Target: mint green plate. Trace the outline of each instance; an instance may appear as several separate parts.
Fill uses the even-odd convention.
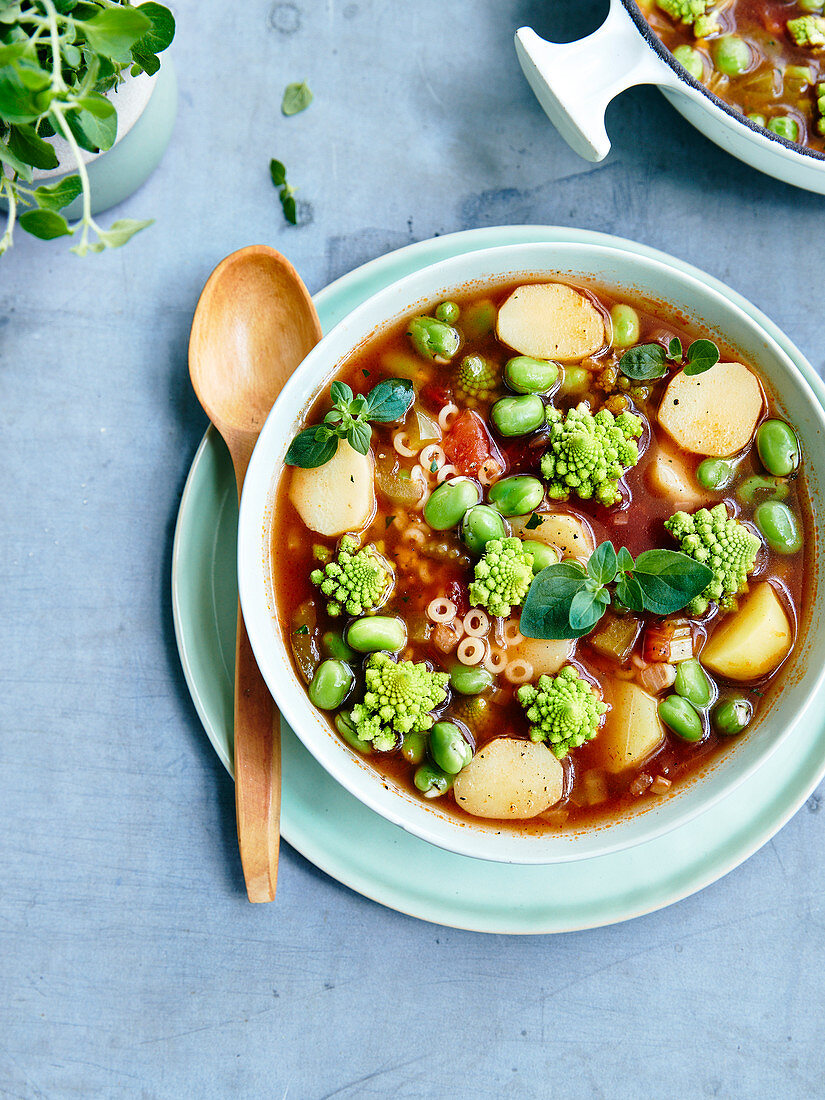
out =
[[[316,866],[360,893],[394,909],[441,924],[494,933],[550,933],[611,924],[659,909],[702,889],[736,867],[770,839],[803,803],[825,773],[825,732],[812,707],[777,754],[721,802],[681,828],[638,847],[578,863],[528,866],[484,862],[448,853],[402,831],[361,804],[326,773],[284,723],[282,835]],[[176,636],[187,683],[208,736],[222,762],[231,773],[236,589],[237,504],[232,466],[217,432],[208,430],[195,456],[180,505],[173,552],[172,585]],[[664,261],[705,280],[759,321],[795,362],[824,405],[825,387],[797,349],[764,315],[724,285],[680,261],[638,244],[597,233],[553,227],[501,227],[460,233],[415,244],[368,263],[319,292],[315,300],[325,332],[373,293],[418,268],[463,252],[510,243],[571,240],[611,245]]]

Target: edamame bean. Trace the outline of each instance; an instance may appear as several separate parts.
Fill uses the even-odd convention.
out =
[[[720,735],[731,736],[741,733],[750,723],[753,713],[753,707],[750,701],[743,697],[732,697],[721,701],[714,707],[711,713],[711,720],[714,728]]]
[[[494,677],[490,672],[479,666],[469,666],[458,663],[450,670],[450,684],[455,691],[463,695],[478,695],[492,686]]]
[[[556,550],[551,545],[534,540],[523,540],[523,548],[533,557],[533,574],[535,575],[543,569],[551,565],[558,564],[560,559]]]
[[[351,647],[360,653],[368,653],[381,651],[397,652],[406,644],[407,636],[406,624],[398,617],[375,615],[362,617],[354,621],[347,630],[346,640]]]
[[[408,334],[415,349],[423,358],[441,363],[448,363],[459,350],[461,339],[459,332],[450,325],[443,322],[434,317],[420,316],[409,321]]]
[[[507,361],[504,370],[504,378],[511,389],[521,394],[545,394],[549,392],[559,379],[559,366],[555,362],[524,356],[516,356]]]
[[[762,500],[770,499],[783,500],[788,496],[789,488],[785,480],[778,477],[768,477],[760,475],[752,475],[744,480],[736,489],[735,494],[740,503],[751,506]]]
[[[800,8],[805,12],[818,13],[822,12],[825,7],[823,0],[797,0]]]
[[[734,469],[732,464],[721,459],[707,458],[697,468],[696,474],[697,480],[703,488],[714,491],[721,491],[729,484],[732,478]]]
[[[766,127],[775,134],[792,142],[798,142],[799,138],[799,126],[796,120],[788,116],[778,116],[769,120]]]
[[[455,302],[449,301],[444,301],[438,305],[435,311],[435,315],[436,319],[448,324],[453,325],[458,321],[460,314],[459,306]]]
[[[491,486],[488,492],[488,498],[502,515],[509,517],[525,515],[537,509],[544,497],[544,485],[537,479],[529,475],[515,475],[500,480]]]
[[[351,720],[348,715],[342,712],[335,716],[335,726],[339,733],[349,745],[357,751],[367,755],[372,754],[373,750],[372,743],[359,737],[354,724]]]
[[[435,765],[424,763],[414,773],[414,783],[417,789],[427,798],[436,798],[446,793],[451,787],[453,783],[453,777],[447,774]]]
[[[534,431],[545,422],[545,414],[544,405],[537,395],[522,395],[524,396],[502,398],[493,405],[490,411],[490,416],[499,433],[506,437],[522,436]]]
[[[770,419],[763,422],[759,427],[756,434],[756,443],[759,457],[764,467],[770,474],[780,477],[788,476],[799,466],[800,452],[799,442],[795,432],[784,420]]]
[[[354,676],[350,666],[341,660],[327,659],[319,665],[309,686],[308,694],[312,703],[319,708],[325,710],[334,710],[342,705],[350,691],[354,681]]]
[[[746,41],[735,35],[725,35],[715,40],[713,44],[713,58],[716,68],[725,75],[734,76],[744,73],[750,66],[752,59],[752,50]]]
[[[457,774],[471,762],[473,754],[472,749],[463,735],[459,727],[452,722],[443,721],[435,723],[431,731],[429,739],[429,751],[436,765],[445,773],[452,776]]]
[[[631,306],[624,304],[616,304],[611,309],[610,313],[612,324],[612,344],[616,347],[628,347],[638,343],[640,335],[640,320],[637,311]]]
[[[809,66],[789,65],[784,72],[784,80],[785,86],[798,94],[805,90],[807,86],[813,83],[813,73]]]
[[[754,521],[771,549],[780,554],[790,555],[800,551],[802,544],[802,534],[801,527],[795,515],[788,506],[777,500],[769,500],[758,505],[753,514]]]
[[[505,523],[500,513],[494,508],[484,504],[478,504],[468,509],[461,522],[461,537],[465,544],[473,553],[481,554],[488,541],[506,537]]]
[[[461,521],[467,510],[480,502],[481,494],[477,484],[467,478],[456,478],[445,481],[432,492],[424,507],[423,514],[426,521],[433,530],[446,530],[456,527]]]
[[[698,713],[688,700],[674,693],[662,700],[658,706],[658,713],[662,722],[678,736],[684,740],[691,742],[697,742],[701,740],[703,735],[702,721]]]
[[[673,51],[673,55],[678,62],[684,67],[691,76],[700,81],[704,74],[704,63],[702,55],[698,50],[687,44],[682,44]]]
[[[404,758],[408,763],[418,765],[423,761],[425,755],[427,743],[426,735],[420,732],[413,732],[405,735],[402,741],[401,751]]]
[[[347,661],[353,661],[356,657],[356,653],[346,642],[341,633],[334,631],[328,631],[323,635],[322,642],[322,648],[327,655],[338,660]]]
[[[674,689],[677,694],[688,701],[694,708],[699,709],[706,707],[711,702],[713,691],[712,685],[705,671],[697,659],[691,658],[678,663],[674,685]]]
[[[591,372],[584,368],[575,366],[566,366],[563,370],[563,376],[559,391],[559,395],[576,395],[585,391],[589,388],[592,378]]]

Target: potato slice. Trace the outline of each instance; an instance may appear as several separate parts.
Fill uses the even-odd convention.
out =
[[[774,671],[786,657],[791,648],[793,637],[791,623],[773,587],[767,582],[761,582],[750,592],[736,612],[732,612],[713,633],[700,655],[702,663],[710,670],[729,679],[740,681],[754,680]]]
[[[325,465],[312,469],[297,468],[293,470],[289,493],[290,499],[307,527],[324,536],[337,536],[347,532],[358,532],[368,525],[375,508],[374,467],[372,454],[361,455],[342,439],[333,458]]]
[[[514,535],[524,539],[534,540],[556,547],[565,558],[573,558],[585,563],[595,547],[595,539],[589,525],[584,519],[570,513],[554,512],[552,513],[536,513],[542,521],[536,528],[526,529],[531,516],[514,517],[509,520]]]
[[[674,502],[675,509],[692,512],[706,505],[710,498],[698,485],[683,459],[677,454],[659,446],[646,472],[649,487],[655,495],[666,498]]]
[[[521,657],[531,665],[533,670],[533,678],[543,675],[554,675],[567,663],[572,655],[574,644],[572,640],[547,640],[526,638],[517,645],[507,650],[508,659],[515,657]]]
[[[598,351],[605,344],[605,328],[602,316],[589,299],[573,288],[561,283],[526,284],[514,290],[498,311],[497,332],[499,339],[520,354],[564,363],[577,361]]]
[[[615,679],[604,683],[605,699],[610,705],[604,726],[598,736],[598,743],[602,751],[603,765],[606,770],[615,774],[641,765],[664,741],[664,729],[658,716],[657,700],[632,681]]]
[[[545,811],[563,796],[563,767],[545,744],[509,738],[498,738],[490,742],[479,751],[471,762],[456,778],[453,790],[458,805],[467,812],[477,817],[507,819],[529,819]]]
[[[730,456],[747,446],[752,437],[763,408],[763,394],[758,380],[746,365],[734,362],[719,363],[701,375],[689,376],[682,371],[675,375],[668,385],[658,411],[659,423],[682,449],[699,454],[716,457]]]

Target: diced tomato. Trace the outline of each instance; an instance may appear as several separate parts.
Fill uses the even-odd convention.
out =
[[[469,610],[469,600],[466,587],[456,580],[452,580],[447,584],[446,591],[446,598],[454,603],[456,607],[458,616],[463,617]]]
[[[490,458],[496,459],[503,471],[504,467],[503,459],[480,417],[473,411],[465,410],[456,420],[449,432],[442,441],[444,450],[448,459],[462,475],[474,477],[478,475],[482,465]]]
[[[428,381],[421,389],[419,395],[419,400],[429,408],[440,411],[442,408],[451,403],[451,397],[450,392],[444,384],[436,381]]]

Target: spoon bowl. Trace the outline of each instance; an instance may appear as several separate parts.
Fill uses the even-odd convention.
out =
[[[228,256],[213,271],[198,301],[189,338],[189,369],[193,387],[202,407],[227,444],[234,467],[239,497],[255,443],[273,404],[289,377],[321,337],[321,327],[312,300],[294,268],[280,253],[266,246],[249,246]],[[235,670],[234,755],[239,846],[249,901],[268,901],[275,897],[279,840],[280,780],[279,715],[254,660],[239,606]]]

